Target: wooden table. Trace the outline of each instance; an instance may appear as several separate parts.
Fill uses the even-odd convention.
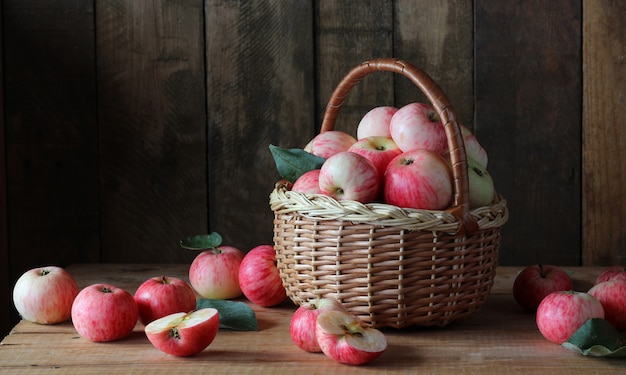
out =
[[[220,331],[215,340],[204,352],[189,358],[179,358],[163,354],[152,346],[143,333],[143,327],[139,322],[131,335],[120,341],[109,343],[94,343],[80,337],[69,322],[47,326],[21,321],[0,344],[0,374],[32,373],[111,374],[176,373],[227,374],[336,374],[404,374],[408,373],[431,374],[622,374],[626,374],[626,360],[584,357],[545,340],[537,330],[533,314],[525,313],[518,307],[511,294],[512,283],[519,268],[500,266],[492,293],[484,307],[467,320],[442,328],[422,328],[398,330],[385,330],[390,345],[383,355],[369,365],[357,367],[338,364],[321,354],[305,353],[292,343],[289,336],[289,320],[295,308],[290,302],[274,308],[262,308],[252,305],[256,313],[260,331],[253,332]],[[68,267],[81,287],[98,282],[106,282],[124,288],[132,293],[147,278],[164,274],[187,279],[188,265],[79,264]],[[578,268],[571,269],[577,290],[587,290],[601,268]]]

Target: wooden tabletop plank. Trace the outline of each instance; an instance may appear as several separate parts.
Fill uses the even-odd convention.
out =
[[[492,294],[483,308],[468,319],[443,328],[384,329],[390,345],[383,355],[367,366],[356,367],[341,365],[320,354],[307,353],[297,348],[291,341],[289,335],[289,322],[295,308],[290,301],[274,308],[263,308],[250,304],[257,316],[259,332],[220,331],[212,344],[200,354],[189,358],[177,358],[160,352],[151,345],[143,333],[143,327],[139,322],[129,337],[113,343],[94,343],[80,337],[69,322],[47,326],[21,321],[0,344],[0,374],[47,373],[53,370],[79,374],[105,373],[110,374],[137,374],[166,372],[259,374],[298,373],[395,374],[411,372],[442,374],[464,372],[478,373],[537,374],[558,371],[569,374],[614,374],[623,373],[625,361],[617,359],[597,359],[580,356],[544,339],[537,330],[533,315],[525,312],[517,306],[511,294],[512,283],[519,269],[514,267],[501,267],[498,272]],[[188,265],[102,264],[71,265],[68,269],[81,287],[97,282],[107,282],[134,292],[141,282],[150,277],[164,274],[187,279]],[[576,284],[585,287],[600,273],[601,268],[571,268],[570,272]]]

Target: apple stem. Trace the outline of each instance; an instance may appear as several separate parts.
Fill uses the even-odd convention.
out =
[[[169,284],[169,282],[168,278],[164,275],[163,275],[161,280],[162,284]]]

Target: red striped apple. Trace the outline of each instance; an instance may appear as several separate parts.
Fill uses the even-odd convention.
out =
[[[81,336],[95,342],[105,342],[118,340],[130,335],[138,320],[138,309],[132,294],[125,290],[109,284],[93,284],[82,289],[76,297],[72,306],[71,316],[74,327]]]
[[[191,285],[198,294],[204,298],[217,299],[232,299],[241,296],[242,292],[239,283],[238,275],[241,262],[244,256],[243,252],[236,247],[223,245],[203,251],[195,258],[190,266],[189,273],[189,278]]]
[[[389,128],[391,119],[398,110],[398,108],[391,106],[379,106],[381,107],[376,107],[367,112],[361,119],[357,127],[357,140],[373,136],[380,136],[390,138],[391,134]]]
[[[393,116],[390,123],[390,131],[391,137],[401,150],[405,152],[416,149],[426,149],[440,155],[444,153],[448,150],[448,144],[446,134],[439,117],[432,106],[422,103],[410,103],[400,108]]]
[[[622,266],[613,266],[604,269],[598,276],[594,284],[598,284],[602,282],[616,279],[621,280],[626,280],[626,267]]]
[[[340,152],[348,151],[347,150],[356,140],[353,136],[341,131],[332,130],[320,133],[313,138],[304,148],[305,151],[326,159]]]
[[[380,176],[383,176],[388,165],[391,160],[402,152],[392,139],[388,137],[376,136],[371,136],[359,140],[350,147],[348,151],[356,153],[361,155],[368,159],[376,168]]]
[[[218,332],[220,322],[218,310],[213,308],[203,308],[186,313],[184,312],[176,313],[162,317],[148,324],[145,328],[145,333],[150,342],[158,349],[163,352],[174,356],[185,357],[199,353],[209,346],[214,340]]]
[[[150,278],[141,284],[134,294],[134,298],[138,308],[139,316],[139,320],[145,325],[159,318],[178,312],[188,312],[196,309],[196,296],[194,291],[190,285],[185,281],[175,277],[160,276]]]
[[[543,299],[549,294],[558,291],[567,291],[573,289],[573,283],[567,272],[558,266],[548,265],[532,265],[524,268],[516,277],[513,286],[513,295],[518,304],[528,311],[536,312],[537,308]]]
[[[587,292],[593,296],[602,304],[605,314],[605,319],[615,327],[619,331],[626,332],[626,280],[613,279],[596,284]]]
[[[465,125],[459,124],[463,138],[467,157],[471,158],[477,162],[484,169],[486,169],[488,164],[488,156],[486,151],[481,145],[476,137]]]
[[[319,181],[320,188],[323,194],[330,196],[338,200],[352,200],[364,203],[369,203],[375,200],[378,196],[380,188],[381,182],[377,169],[368,159],[358,154],[347,151],[332,156],[325,161],[320,170]]]
[[[29,270],[22,274],[15,284],[13,291],[13,301],[16,309],[23,319],[40,324],[55,324],[69,320],[71,316],[71,309],[74,299],[79,291],[78,287],[74,279],[70,273],[64,269],[56,266],[48,266],[46,267],[40,267]]]
[[[316,327],[317,317],[322,313],[326,311],[346,311],[342,304],[338,300],[329,298],[322,298],[304,304],[298,307],[291,318],[290,325],[290,335],[293,342],[300,348],[308,352],[322,352],[318,343],[316,335]]]
[[[568,340],[578,329],[590,319],[595,318],[604,319],[604,310],[600,302],[590,294],[576,291],[558,291],[550,294],[545,297],[537,308],[536,321],[539,331],[546,339],[557,344],[561,344]]]
[[[381,355],[387,349],[387,341],[385,335],[380,331],[374,328],[369,328],[363,325],[359,319],[349,313],[338,311],[326,311],[318,316],[316,323],[316,334],[319,345],[323,353],[334,360],[341,363],[353,365],[361,365],[372,361]]]
[[[321,190],[319,186],[319,179],[320,169],[313,169],[302,174],[292,185],[291,190],[305,194],[322,194]]]
[[[452,173],[448,164],[441,156],[425,149],[417,149],[400,154],[389,163],[384,178],[384,198],[386,203],[405,208],[440,210],[446,208],[450,204],[453,192],[452,179]]]
[[[276,253],[272,245],[260,245],[248,251],[241,263],[239,274],[239,282],[244,295],[253,303],[262,307],[269,307],[277,305],[281,303],[287,299],[287,295],[282,283],[276,263]]]

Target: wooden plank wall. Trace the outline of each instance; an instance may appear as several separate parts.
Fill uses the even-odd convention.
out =
[[[626,135],[619,126],[626,118],[623,107],[625,31],[617,26],[626,13],[624,6],[615,1],[527,0],[407,0],[323,1],[149,0],[2,0],[2,83],[0,151],[0,204],[6,202],[0,222],[2,268],[9,266],[8,280],[0,281],[2,297],[11,307],[9,288],[23,271],[38,265],[83,262],[190,262],[194,254],[180,249],[177,241],[184,236],[216,230],[229,242],[245,250],[272,240],[268,195],[278,177],[267,146],[302,147],[318,131],[325,104],[342,76],[361,61],[376,57],[391,56],[407,60],[425,69],[448,94],[462,122],[475,132],[491,156],[489,169],[499,190],[508,200],[512,218],[504,228],[500,264],[554,263],[564,265],[624,265],[625,237],[621,223],[625,213],[626,166],[621,163]],[[360,117],[371,107],[425,100],[406,78],[382,73],[367,77],[352,90],[336,125],[339,130],[354,131]]]

